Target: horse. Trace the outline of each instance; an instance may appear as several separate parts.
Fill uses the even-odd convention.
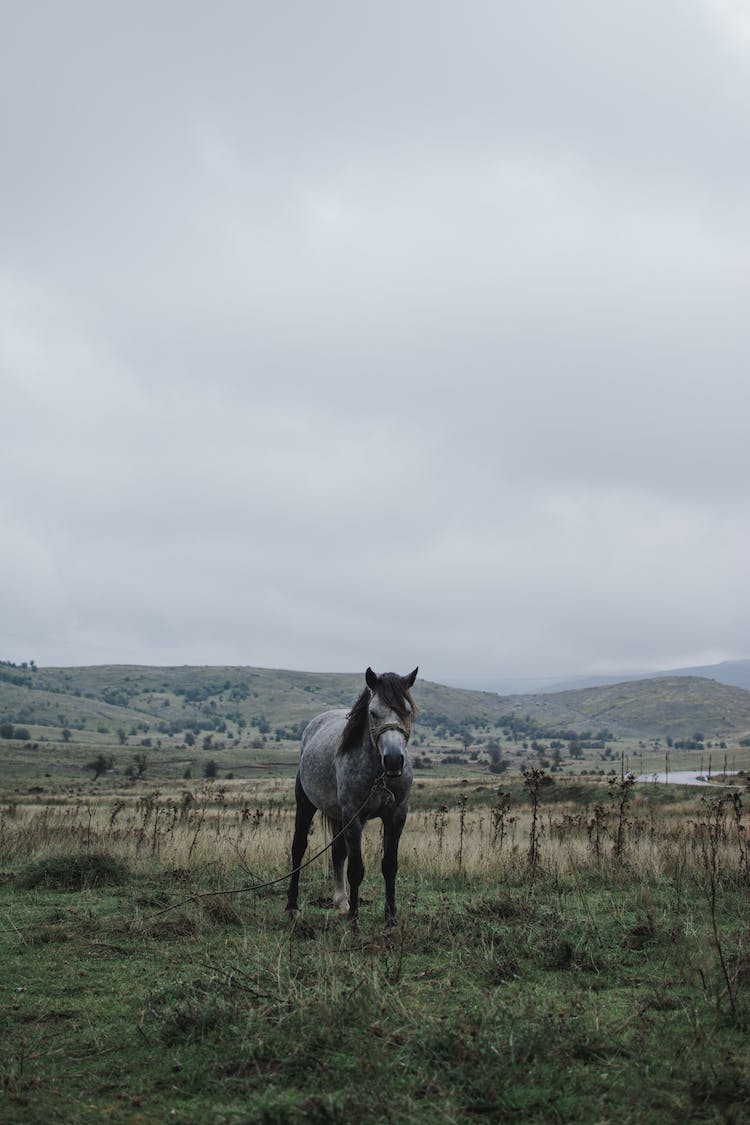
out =
[[[392,928],[396,919],[395,887],[400,837],[405,823],[413,776],[407,748],[416,708],[410,693],[419,669],[404,677],[394,673],[377,674],[368,666],[365,675],[366,686],[349,712],[344,709],[329,710],[315,717],[304,730],[301,741],[299,765],[295,785],[296,811],[292,850],[292,871],[286,909],[290,917],[297,914],[300,867],[307,847],[309,830],[315,814],[319,809],[334,834],[331,850],[334,885],[334,905],[348,920],[353,929],[358,929],[359,890],[364,874],[360,840],[365,822],[374,818],[382,819],[384,844],[381,868],[385,883],[385,924]],[[344,860],[347,861],[348,897],[344,885]]]

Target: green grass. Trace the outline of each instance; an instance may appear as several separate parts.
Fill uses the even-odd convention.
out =
[[[353,934],[336,914],[315,903],[330,890],[323,862],[305,873],[302,915],[290,926],[283,914],[284,885],[253,895],[184,898],[248,880],[241,872],[178,868],[93,862],[102,878],[86,878],[93,857],[80,852],[16,860],[3,870],[0,891],[0,1116],[4,1122],[158,1122],[433,1121],[498,1120],[602,1122],[739,1121],[750,1118],[750,1013],[747,887],[736,870],[718,878],[714,887],[720,949],[731,977],[731,1002],[713,933],[706,871],[685,861],[660,877],[612,864],[582,866],[567,876],[541,869],[532,881],[520,854],[501,870],[488,856],[484,869],[431,875],[411,864],[399,875],[400,925],[389,938],[381,930],[382,886],[373,863],[367,876],[361,934]]]

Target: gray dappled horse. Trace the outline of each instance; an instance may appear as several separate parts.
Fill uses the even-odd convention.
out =
[[[334,904],[356,928],[358,918],[359,889],[364,873],[361,850],[361,837],[365,821],[378,817],[382,820],[384,837],[382,867],[385,884],[385,912],[387,924],[395,923],[395,884],[399,841],[406,818],[413,776],[407,748],[415,707],[410,693],[419,669],[404,677],[390,672],[378,676],[368,667],[365,677],[367,685],[349,713],[343,709],[326,711],[312,720],[302,735],[299,765],[295,788],[297,806],[292,851],[292,871],[286,910],[293,914],[297,910],[300,867],[307,846],[310,824],[318,809],[328,821],[335,837],[331,850],[335,887]],[[347,858],[348,899],[344,885],[344,862]]]

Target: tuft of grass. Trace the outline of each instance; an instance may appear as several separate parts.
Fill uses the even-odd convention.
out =
[[[110,885],[121,885],[127,881],[128,873],[126,866],[105,853],[82,853],[70,855],[53,855],[30,862],[19,873],[15,882],[20,889],[44,888],[66,891],[78,891]]]

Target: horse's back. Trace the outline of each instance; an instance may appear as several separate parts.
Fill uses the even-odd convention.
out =
[[[302,735],[299,765],[299,779],[309,800],[326,815],[336,819],[341,815],[337,797],[335,758],[347,717],[346,709],[336,709],[321,713],[308,724]]]
[[[301,742],[301,756],[305,753],[307,747],[312,743],[321,744],[330,740],[332,744],[332,753],[336,749],[346,722],[347,712],[343,709],[336,709],[323,712],[312,719],[303,732]]]

